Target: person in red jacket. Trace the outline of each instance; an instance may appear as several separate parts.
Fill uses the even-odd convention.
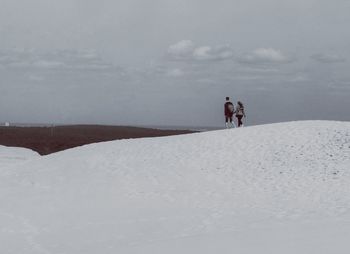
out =
[[[226,128],[231,128],[235,127],[235,126],[232,119],[233,118],[234,108],[233,104],[230,101],[229,97],[226,97],[226,103],[224,105],[224,110],[225,120]]]

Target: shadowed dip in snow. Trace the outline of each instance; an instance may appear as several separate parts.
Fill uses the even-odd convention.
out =
[[[72,125],[68,126],[40,127],[0,127],[0,145],[28,148],[38,152],[39,154],[44,155],[83,145],[92,143],[122,139],[165,136],[191,133],[195,131],[183,130],[165,130],[148,128],[144,128],[124,126],[113,126],[91,125]]]

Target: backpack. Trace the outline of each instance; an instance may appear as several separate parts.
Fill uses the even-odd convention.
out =
[[[244,115],[244,107],[242,106],[237,106],[236,111],[236,115]]]

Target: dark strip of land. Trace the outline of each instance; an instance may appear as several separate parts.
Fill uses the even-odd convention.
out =
[[[86,125],[72,125],[68,126],[40,127],[0,127],[0,145],[16,147],[22,147],[31,149],[38,152],[39,154],[44,155],[83,145],[93,143],[113,140],[134,138],[151,137],[155,137],[175,135],[192,133],[195,131],[183,130],[164,130],[145,128],[118,126]]]

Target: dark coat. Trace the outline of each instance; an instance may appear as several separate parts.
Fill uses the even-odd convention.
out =
[[[230,102],[226,102],[224,105],[224,112],[225,116],[227,116],[232,117],[234,112],[234,107],[232,103]]]

